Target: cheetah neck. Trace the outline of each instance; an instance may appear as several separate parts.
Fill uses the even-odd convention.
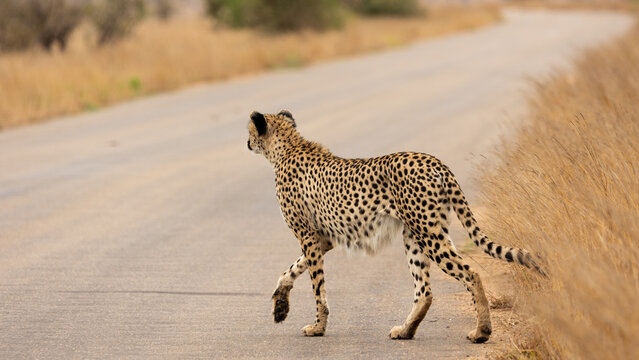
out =
[[[268,145],[264,154],[276,171],[287,160],[299,155],[305,155],[323,157],[332,157],[334,156],[327,148],[320,144],[306,139],[299,134],[298,132],[294,130],[285,134],[275,134]]]

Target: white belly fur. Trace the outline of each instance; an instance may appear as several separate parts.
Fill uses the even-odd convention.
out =
[[[380,214],[374,223],[374,228],[372,232],[371,230],[366,238],[363,231],[360,231],[359,237],[351,242],[350,246],[347,246],[347,241],[337,241],[337,247],[347,250],[349,252],[353,251],[364,250],[367,254],[372,255],[376,253],[392,242],[395,239],[402,236],[403,223],[398,219],[386,214]]]

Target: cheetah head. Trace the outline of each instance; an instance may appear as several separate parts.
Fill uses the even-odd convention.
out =
[[[247,145],[249,150],[257,154],[267,154],[272,148],[276,148],[278,143],[284,140],[288,136],[296,132],[295,128],[296,126],[295,121],[290,111],[286,110],[282,110],[276,114],[264,114],[254,111],[250,114],[250,121],[248,125],[249,135]]]

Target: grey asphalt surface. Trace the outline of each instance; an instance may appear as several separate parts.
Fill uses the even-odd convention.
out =
[[[290,108],[303,135],[326,145],[340,156],[365,157],[403,150],[423,151],[437,156],[451,166],[476,210],[473,164],[484,157],[491,158],[491,149],[507,131],[504,123],[520,121],[526,110],[524,93],[530,86],[529,78],[540,79],[556,67],[566,66],[579,50],[619,35],[631,25],[631,18],[611,13],[565,13],[506,11],[503,24],[351,59],[272,73],[156,96],[94,112],[0,133],[0,359],[145,358],[459,358],[482,355],[496,344],[472,345],[464,337],[474,327],[474,315],[468,311],[471,299],[463,287],[437,270],[432,270],[434,303],[413,341],[391,341],[387,335],[392,326],[402,323],[412,305],[412,284],[399,242],[372,258],[333,251],[326,258],[327,295],[331,310],[326,337],[304,338],[299,329],[314,320],[314,302],[307,274],[300,278],[292,292],[290,317],[281,325],[272,323],[270,295],[279,276],[300,254],[298,244],[283,222],[274,195],[273,173],[266,160],[246,150],[248,114],[253,108],[267,113]],[[454,237],[459,245],[467,239],[458,231]]]

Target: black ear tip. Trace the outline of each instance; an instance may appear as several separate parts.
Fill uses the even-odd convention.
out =
[[[253,111],[250,115],[250,117],[255,126],[259,136],[266,134],[267,123],[264,115],[256,111]]]
[[[257,111],[252,111],[250,115],[250,119],[254,120],[259,120],[264,119],[264,115]]]
[[[284,110],[286,109],[279,111],[278,115],[284,116],[290,119],[293,119],[293,117],[292,113],[288,110]]]

